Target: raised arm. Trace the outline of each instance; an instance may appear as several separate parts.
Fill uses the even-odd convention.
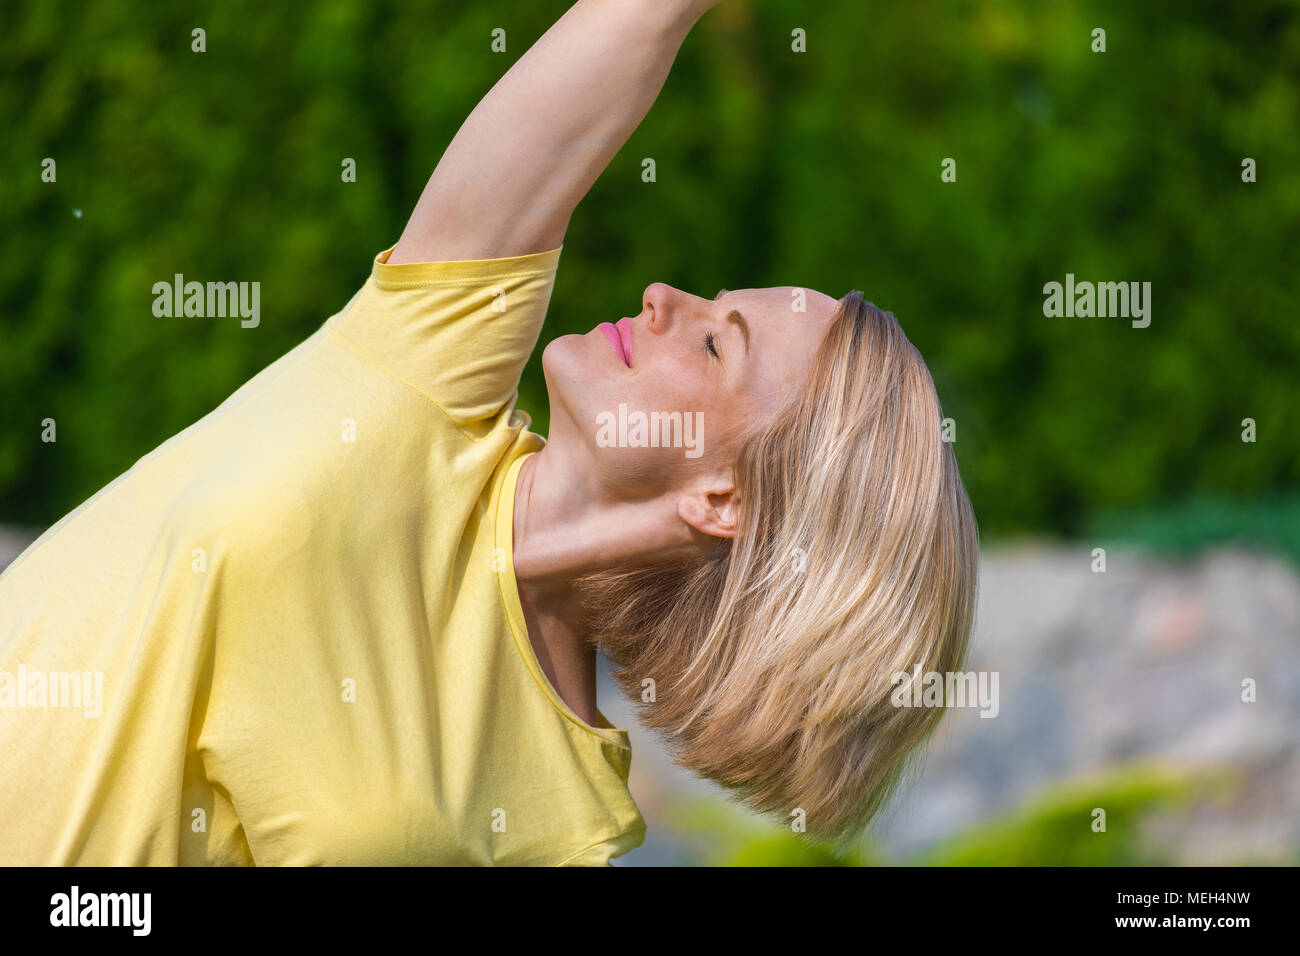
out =
[[[682,42],[698,18],[719,0],[578,0],[491,89],[460,128],[429,180],[388,263],[496,258],[545,251],[560,245],[575,207],[648,111],[662,87]]]

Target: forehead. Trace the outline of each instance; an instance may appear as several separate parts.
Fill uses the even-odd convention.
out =
[[[765,312],[783,312],[793,315],[805,314],[817,318],[829,319],[838,306],[838,300],[824,293],[805,287],[781,286],[732,290],[721,289],[714,299],[725,300],[727,304],[743,309],[747,306]]]
[[[716,298],[724,315],[734,309],[741,313],[750,330],[753,343],[745,388],[765,395],[773,401],[786,390],[794,388],[807,377],[816,351],[839,305],[838,300],[826,294],[804,287],[783,286],[735,290],[721,290]]]

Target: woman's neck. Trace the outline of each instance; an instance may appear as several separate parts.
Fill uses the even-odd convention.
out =
[[[513,562],[517,588],[534,652],[552,686],[576,714],[589,724],[596,725],[596,650],[582,624],[583,612],[574,584],[580,576],[597,570],[641,565],[665,558],[691,545],[676,517],[675,500],[667,496],[657,501],[619,502],[603,498],[591,482],[592,469],[577,466],[556,443],[552,443],[525,459],[516,482],[513,518]]]
[[[696,550],[689,529],[677,515],[677,494],[669,492],[648,500],[622,501],[613,498],[593,481],[594,467],[584,459],[576,460],[553,442],[524,461],[516,484],[514,508],[514,563],[517,578],[554,606],[567,604],[576,578],[598,570],[639,567],[687,556]]]

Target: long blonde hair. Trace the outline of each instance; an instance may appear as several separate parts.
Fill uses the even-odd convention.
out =
[[[591,638],[608,653],[620,689],[637,705],[640,722],[663,735],[675,762],[730,789],[756,810],[787,820],[801,808],[809,835],[843,846],[856,837],[892,793],[911,755],[936,726],[943,709],[891,704],[897,672],[953,672],[963,668],[976,598],[978,531],[951,444],[940,437],[942,413],[931,375],[893,317],[852,292],[844,297],[820,347],[808,385],[773,423],[744,439],[735,466],[740,528],[729,548],[686,564],[595,573],[578,581]]]

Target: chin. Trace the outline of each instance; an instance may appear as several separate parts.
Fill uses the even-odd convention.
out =
[[[564,419],[580,428],[585,405],[590,402],[594,376],[587,348],[588,344],[580,334],[571,334],[556,338],[546,345],[542,354],[542,366],[547,392],[553,431],[559,419]]]
[[[579,385],[586,378],[590,378],[589,360],[584,361],[584,336],[577,334],[569,334],[554,339],[545,346],[542,353],[542,367],[548,390],[554,400],[557,392],[562,396],[573,393],[574,386]]]

